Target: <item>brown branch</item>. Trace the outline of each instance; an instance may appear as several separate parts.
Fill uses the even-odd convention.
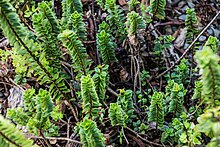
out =
[[[45,139],[50,140],[62,140],[72,142],[78,144],[83,144],[79,141],[68,138],[60,137],[45,137]],[[31,136],[28,138],[37,139],[43,139],[43,137]]]
[[[215,20],[218,16],[219,16],[220,12],[219,10],[218,12],[215,16],[210,22],[201,32],[193,41],[184,52],[180,58],[169,68],[160,74],[156,77],[157,79],[161,77],[171,70],[178,64],[179,64],[180,61],[185,57],[187,53],[193,46],[200,37],[209,27]],[[151,77],[150,79],[152,79]]]
[[[130,128],[128,127],[123,127],[128,130],[137,136],[137,137],[146,142],[149,144],[151,144],[157,146],[163,147],[163,145],[150,141],[142,137],[136,132]]]

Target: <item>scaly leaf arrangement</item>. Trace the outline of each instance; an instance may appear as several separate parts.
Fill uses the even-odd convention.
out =
[[[101,102],[100,104],[99,99],[95,89],[95,86],[92,78],[88,75],[89,76],[82,76],[81,81],[81,91],[82,103],[83,113],[87,114],[86,115],[86,117],[90,118],[95,119],[101,116]]]
[[[129,117],[130,119],[132,116],[134,111],[133,100],[133,94],[132,90],[130,90],[120,89],[120,92],[118,96],[117,102],[121,107],[123,110]]]
[[[218,107],[205,110],[204,114],[200,115],[197,119],[198,123],[196,126],[199,132],[203,133],[211,138],[211,140],[207,146],[210,147],[218,146],[220,143],[220,124],[219,120],[220,114],[220,108],[218,105]]]
[[[0,144],[5,147],[9,147],[9,143],[2,137],[0,137]]]
[[[97,34],[97,42],[98,42],[97,46],[101,54],[102,59],[105,64],[111,64],[113,62],[117,62],[117,60],[115,54],[115,50],[114,50],[116,47],[117,46],[116,43],[113,42],[112,39],[111,35],[104,30],[101,31],[101,32]]]
[[[49,66],[49,62],[46,59],[45,53],[39,44],[33,40],[35,38],[29,33],[28,29],[21,24],[18,16],[15,10],[9,2],[5,0],[1,0],[3,1],[0,1],[0,12],[1,28],[4,28],[4,33],[7,38],[9,38],[10,42],[14,47],[14,50],[18,53],[16,54],[22,55],[24,59],[25,57],[27,63],[26,64],[29,68],[29,73],[34,73],[34,75],[38,76],[37,82],[38,81],[42,84],[50,84],[50,92],[53,97],[54,98],[58,99],[63,98],[67,98],[65,93],[69,92],[69,91],[65,85],[64,80],[61,76],[60,78],[60,74],[59,72],[55,73],[53,68]]]
[[[1,146],[7,147],[8,146],[26,147],[32,147],[33,145],[33,141],[31,140],[26,139],[24,135],[16,128],[14,124],[12,124],[9,120],[5,119],[1,114],[0,116],[0,140]],[[35,145],[34,145],[35,147],[37,146]]]
[[[198,145],[202,143],[198,140],[201,139],[201,133],[199,133],[193,122],[189,122],[187,119],[187,117],[186,113],[182,113],[182,115],[178,118],[174,118],[172,119],[172,123],[169,124],[169,127],[165,128],[164,127],[164,132],[162,133],[161,142],[166,143],[166,142],[170,142],[172,144],[178,143],[178,145],[185,146],[192,146],[198,144]]]
[[[134,11],[131,12],[127,14],[127,19],[126,23],[128,28],[128,36],[131,36],[136,34],[136,32],[137,34],[139,29],[144,29],[146,27],[145,22],[141,16],[137,13]]]
[[[92,78],[93,78],[94,83],[96,91],[101,103],[103,103],[105,100],[105,95],[108,83],[109,78],[108,71],[108,65],[98,65],[95,69],[95,73]]]
[[[103,29],[106,33],[109,33],[110,35],[111,32],[109,28],[109,25],[104,21],[100,24],[99,25],[99,31],[98,29],[99,34]]]
[[[195,86],[194,93],[192,99],[199,99],[197,98],[201,99],[202,97],[202,89],[203,85],[201,81],[197,81],[195,82]]]
[[[74,31],[77,35],[81,41],[85,41],[86,39],[86,31],[85,24],[82,20],[82,16],[81,13],[80,13],[76,11],[73,13],[72,13],[69,19],[68,24],[68,29]]]
[[[101,9],[106,10],[105,5],[105,0],[96,0],[97,4],[99,5]]]
[[[160,19],[164,19],[165,15],[165,12],[166,0],[150,0],[149,12],[154,16]]]
[[[54,106],[49,92],[45,90],[40,89],[38,94],[36,95],[34,89],[30,89],[26,91],[25,90],[24,99],[24,108],[19,107],[15,109],[8,109],[8,117],[12,119],[18,124],[23,126],[27,126],[27,127],[29,131],[39,135],[40,134],[38,134],[40,130],[44,130],[45,131],[45,135],[56,135],[58,130],[58,129],[55,125],[50,122],[51,113],[53,112]]]
[[[112,103],[110,104],[109,113],[109,117],[111,121],[111,125],[114,126],[118,125],[123,126],[127,125],[126,124],[126,123],[128,116],[123,110],[119,104],[117,103]]]
[[[113,35],[114,37],[118,37],[121,40],[125,39],[127,35],[125,27],[123,18],[124,18],[121,10],[117,4],[116,6],[116,0],[106,0],[105,7],[105,8],[108,12],[109,14],[106,18],[111,30],[113,31]]]
[[[171,100],[169,104],[169,112],[173,112],[174,114],[178,116],[182,113],[183,109],[184,96],[186,95],[187,90],[185,90],[182,84],[179,84],[174,82],[174,84],[172,90],[170,94],[170,100]]]
[[[38,9],[37,13],[34,14],[32,18],[33,20],[33,26],[38,36],[39,40],[41,40],[43,41],[42,46],[42,48],[44,48],[46,55],[47,60],[48,58],[49,66],[51,66],[56,68],[60,68],[61,64],[60,63],[60,59],[62,55],[58,45],[58,41],[57,37],[60,32],[60,27],[57,19],[55,15],[52,11],[49,5],[50,4],[46,2],[42,2],[38,4]]]
[[[204,46],[202,47],[204,48],[208,48],[212,49],[214,53],[217,53],[218,49],[218,46],[217,46],[219,42],[219,41],[216,37],[210,36],[209,37]]]
[[[137,0],[129,0],[128,5],[129,3],[129,11],[130,11],[134,10],[137,6],[137,5],[141,3]]]
[[[194,9],[191,9],[187,8],[186,11],[187,16],[186,14],[185,25],[187,30],[186,37],[186,38],[190,40],[194,39],[195,36],[198,35],[198,26],[197,26],[198,24],[196,14]]]
[[[70,54],[73,61],[73,67],[76,72],[80,71],[83,72],[84,75],[87,75],[88,71],[88,67],[91,63],[91,60],[88,59],[88,54],[87,56],[86,50],[83,46],[82,42],[79,39],[76,33],[70,30],[66,30],[58,36],[63,43],[65,47],[67,47],[68,50]]]
[[[82,4],[81,0],[62,0],[62,12],[63,10],[61,22],[62,26],[62,30],[68,29],[68,22],[70,18],[71,15],[76,11],[80,14],[82,14]]]
[[[102,147],[106,146],[104,144],[105,139],[103,135],[99,129],[97,127],[96,123],[93,121],[89,119],[85,118],[84,121],[78,124],[79,129],[80,139],[83,145],[83,147]]]
[[[189,63],[187,59],[182,59],[179,65],[175,66],[177,67],[175,68],[173,73],[171,73],[171,79],[178,83],[179,84],[183,83],[184,84],[188,84],[189,82],[189,75],[190,71],[189,67]]]
[[[127,14],[127,19],[126,23],[128,30],[128,36],[130,41],[132,42],[132,41],[135,37],[140,29],[145,29],[146,25],[144,24],[146,24],[144,20],[139,14],[134,11],[131,12]]]
[[[166,36],[159,37],[155,40],[154,45],[154,50],[156,55],[161,56],[163,55],[161,54],[164,54],[165,49],[169,49],[171,47],[173,39],[174,40],[176,39],[170,35]]]
[[[199,67],[201,71],[201,75],[202,91],[201,96],[205,103],[209,104],[209,106],[215,106],[217,102],[217,99],[219,102],[220,96],[220,64],[219,66],[220,57],[214,53],[210,46],[204,46],[202,50],[201,51],[197,51],[195,55],[195,59],[198,64],[198,68]]]
[[[156,122],[156,125],[160,127],[163,127],[164,119],[164,113],[163,102],[162,104],[163,100],[163,93],[159,92],[154,92],[154,93],[151,99],[151,104],[149,108],[148,121],[151,122]]]

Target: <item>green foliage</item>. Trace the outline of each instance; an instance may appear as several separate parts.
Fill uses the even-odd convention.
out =
[[[109,117],[111,121],[111,125],[114,126],[119,125],[121,126],[125,126],[126,124],[127,118],[128,118],[127,114],[126,114],[118,103],[112,103],[110,104],[109,113]]]
[[[156,52],[154,52],[156,55],[161,57],[162,55],[163,53],[164,55],[165,49],[169,49],[171,47],[172,43],[172,42],[175,38],[170,35],[166,36],[159,37],[155,40],[154,45],[154,51]]]
[[[14,46],[14,49],[16,53],[22,56],[26,59],[26,65],[29,69],[28,73],[34,73],[34,75],[38,77],[37,80],[38,81],[42,84],[50,84],[50,92],[53,97],[54,98],[58,99],[66,97],[66,92],[69,92],[65,85],[64,80],[61,76],[60,78],[60,73],[58,72],[53,72],[57,70],[54,70],[51,66],[50,68],[49,63],[46,58],[45,52],[41,47],[35,40],[33,36],[23,24],[21,24],[18,16],[16,13],[16,11],[8,1],[4,0],[0,1],[0,12],[1,28],[5,28],[3,30],[4,35],[9,39],[12,46]]]
[[[204,46],[202,47],[204,48],[208,48],[212,49],[214,53],[217,53],[218,49],[218,45],[219,41],[216,37],[210,36],[209,37]]]
[[[155,16],[160,19],[164,19],[165,15],[165,12],[166,0],[150,0],[149,12],[154,16]]]
[[[170,97],[171,95],[171,100],[169,108],[169,112],[175,112],[173,113],[177,115],[179,114],[183,111],[182,106],[183,108],[184,97],[187,91],[188,90],[184,90],[184,88],[182,84],[178,85],[177,83],[174,84]]]
[[[133,94],[132,90],[127,90],[125,91],[124,89],[120,89],[120,93],[119,93],[117,101],[119,105],[120,105],[122,109],[128,116],[130,118],[132,117],[134,110],[133,101],[132,97],[133,99]]]
[[[187,7],[186,12],[187,16],[186,14],[185,25],[187,30],[186,37],[188,39],[191,41],[191,39],[195,39],[194,38],[198,33],[198,26],[197,26],[198,24],[196,14],[194,9],[190,9],[188,8]]]
[[[202,88],[203,86],[201,81],[197,81],[195,82],[195,86],[194,93],[192,99],[195,99],[200,98],[198,99],[202,98],[202,94],[201,96],[202,92]]]
[[[136,32],[137,34],[139,29],[144,29],[146,27],[145,22],[141,16],[137,13],[134,11],[131,12],[127,14],[127,19],[126,23],[128,28],[128,36],[131,36],[136,34]]]
[[[108,83],[109,78],[108,71],[108,65],[98,65],[95,69],[95,73],[92,78],[93,78],[94,83],[95,87],[95,89],[99,98],[102,103],[105,101],[105,95]]]
[[[110,34],[111,36],[110,32],[111,34],[110,28],[109,30],[109,25],[104,21],[100,24],[99,25],[99,30],[98,31],[99,33],[104,30],[105,32]]]
[[[206,110],[204,113],[205,114],[200,115],[197,119],[198,123],[196,126],[199,132],[205,133],[205,135],[210,137],[211,139],[211,140],[207,146],[210,147],[218,146],[220,143],[220,124],[219,120],[220,114],[220,108],[218,105],[218,107]]]
[[[187,90],[184,89],[183,84],[179,84],[174,82],[175,81],[170,81],[169,83],[168,81],[168,86],[166,88],[166,96],[168,100],[167,100],[169,103],[169,110],[167,111],[171,112],[175,113],[174,114],[178,116],[182,113],[183,109],[184,96],[186,95]]]
[[[97,4],[99,5],[101,9],[106,10],[105,7],[105,0],[96,0]]]
[[[58,46],[58,41],[57,37],[60,32],[60,27],[57,19],[55,15],[52,11],[50,7],[49,3],[45,2],[40,2],[37,9],[38,10],[37,13],[34,14],[32,18],[33,22],[33,26],[37,34],[39,39],[43,41],[42,48],[44,48],[46,55],[47,60],[48,58],[49,66],[56,67],[60,68],[60,58],[62,54]]]
[[[58,36],[63,43],[65,47],[67,47],[68,50],[70,54],[73,61],[73,68],[74,68],[76,72],[81,71],[85,76],[88,72],[88,67],[91,63],[91,60],[88,59],[88,54],[87,56],[86,50],[83,46],[82,42],[79,39],[76,33],[70,30],[66,30]]]
[[[139,14],[134,11],[131,12],[127,14],[127,19],[126,23],[128,30],[127,29],[128,33],[128,36],[130,41],[133,42],[134,39],[140,29],[145,29],[146,25],[144,24],[146,24],[144,20]]]
[[[166,128],[164,128],[164,132],[162,133],[161,142],[165,143],[169,142],[171,144],[178,143],[178,145],[182,146],[186,145],[188,146],[192,146],[201,144],[202,143],[198,140],[201,139],[201,135],[198,131],[193,122],[189,122],[187,119],[187,115],[184,113],[178,118],[176,118],[172,119],[172,123],[168,125],[170,126]]]
[[[26,11],[25,9],[24,17],[28,18],[32,16],[37,10],[35,6],[36,5],[32,5],[30,8],[28,5]]]
[[[111,35],[104,30],[101,30],[103,31],[99,31],[101,32],[97,34],[97,42],[98,42],[97,46],[101,54],[102,59],[105,64],[110,64],[112,62],[117,62],[117,60],[115,56],[115,50],[114,50],[116,46],[116,43],[113,42],[112,39]]]
[[[128,5],[129,3],[129,11],[130,11],[134,10],[137,6],[137,5],[141,3],[137,0],[129,0]]]
[[[58,128],[50,122],[51,113],[53,112],[54,106],[52,102],[50,94],[48,91],[40,89],[38,94],[36,95],[34,89],[30,89],[26,91],[25,90],[24,99],[24,108],[19,107],[15,109],[8,109],[8,114],[7,112],[8,117],[12,119],[18,124],[22,126],[27,126],[27,127],[29,131],[39,135],[39,130],[43,130],[45,131],[45,135],[57,135]]]
[[[146,93],[145,91],[143,95],[140,90],[138,90],[136,91],[136,95],[138,99],[138,103],[142,104],[141,105],[141,109],[142,107],[145,111],[148,106],[147,104],[148,100],[146,97],[146,95],[149,99],[150,95],[149,97],[148,92],[149,94],[151,89],[148,89]],[[142,85],[143,87],[143,84]]]
[[[9,120],[5,119],[1,114],[0,117],[0,140],[1,146],[7,147],[10,146],[10,147],[13,146],[22,147],[20,146],[25,147],[32,147],[33,141],[31,140],[26,139],[24,135],[16,128],[14,124],[12,124]]]
[[[102,147],[106,146],[104,144],[105,139],[103,135],[99,129],[98,129],[96,124],[95,122],[91,120],[86,118],[85,120],[84,118],[84,121],[78,124],[80,137],[82,144],[83,142],[83,147]]]
[[[106,0],[105,7],[106,11],[107,10],[109,14],[106,19],[107,19],[107,21],[109,25],[114,37],[116,37],[122,41],[122,40],[126,38],[127,34],[126,32],[126,28],[124,24],[124,17],[121,10],[117,4],[116,6],[116,0]]]
[[[81,13],[80,13],[76,11],[73,13],[72,13],[69,19],[68,24],[68,28],[69,30],[73,30],[77,35],[81,41],[85,41],[86,39],[86,32],[85,23],[82,21],[82,17]]]
[[[68,21],[70,20],[71,14],[75,12],[76,11],[80,14],[82,14],[83,10],[82,9],[82,4],[81,0],[62,0],[62,13],[63,11],[62,16],[61,22],[62,26],[62,30],[68,29]]]
[[[201,97],[205,102],[211,106],[215,106],[217,101],[215,100],[219,100],[220,96],[220,64],[219,66],[220,57],[214,53],[212,49],[208,46],[204,46],[204,47],[201,51],[197,51],[195,55],[195,59],[198,64],[198,66],[201,70],[201,76],[202,90]]]
[[[148,71],[144,70],[141,72],[141,76],[142,86],[144,86],[148,83],[146,82],[150,76]]]
[[[190,71],[189,67],[189,63],[187,59],[182,59],[179,65],[178,64],[174,70],[175,71],[171,73],[171,77],[170,78],[179,84],[183,83],[184,84],[188,84],[189,82],[189,75]]]
[[[96,92],[94,83],[91,77],[89,75],[87,76],[82,76],[81,81],[81,91],[82,103],[83,113],[85,113],[88,118],[96,119],[96,118],[100,117],[101,113],[101,102],[100,104],[98,96]]]
[[[162,102],[163,102],[163,93],[159,92],[154,92],[154,93],[151,99],[151,104],[149,108],[148,121],[151,122],[156,122],[157,126],[162,127],[163,127],[164,119],[164,110]]]
[[[147,23],[151,23],[153,21],[147,12],[148,8],[145,4],[141,3],[140,5],[141,11],[143,18]]]

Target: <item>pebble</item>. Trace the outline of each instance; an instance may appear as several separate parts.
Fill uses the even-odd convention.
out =
[[[194,5],[193,2],[189,0],[188,2],[187,0],[187,3],[190,8],[194,8],[195,7],[195,3]]]
[[[212,27],[212,29],[214,32],[214,36],[218,38],[220,34],[220,31],[219,30]]]
[[[181,20],[185,20],[186,19],[186,15],[184,14],[182,15],[180,15],[179,18]]]
[[[199,40],[200,42],[204,42],[205,41],[207,37],[202,35],[203,36],[200,36]]]
[[[186,43],[184,45],[184,49],[187,49],[189,45],[190,44]]]
[[[186,9],[189,8],[186,4],[182,9],[181,7],[182,12],[186,12]]]
[[[0,93],[0,97],[1,99],[4,95],[1,91]]]
[[[212,29],[208,29],[207,31],[209,35],[213,35],[213,33],[214,33]]]
[[[166,27],[165,25],[165,30],[167,35],[171,35],[173,32],[171,26],[172,25],[167,25]]]
[[[178,7],[181,8],[187,3],[184,1],[182,1],[178,3]]]

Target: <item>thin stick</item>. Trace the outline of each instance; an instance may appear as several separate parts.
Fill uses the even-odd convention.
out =
[[[126,136],[125,135],[123,127],[122,128],[122,133],[125,139],[127,144],[129,144],[129,141],[128,141]]]
[[[118,94],[113,90],[109,87],[106,89],[111,93],[117,97],[118,97]]]
[[[40,135],[41,135],[43,140],[44,140],[48,147],[51,147],[50,143],[48,142],[42,132],[42,130],[40,130]]]
[[[130,128],[128,127],[123,127],[125,128],[136,135],[137,137],[146,142],[153,145],[162,147],[162,145],[157,143],[155,143],[146,139],[142,137],[136,132]]]
[[[194,40],[188,47],[184,52],[180,58],[169,68],[165,71],[160,74],[156,77],[158,79],[159,78],[171,70],[178,64],[179,64],[180,61],[184,58],[187,53],[192,47],[200,37],[209,27],[215,20],[218,16],[219,16],[220,12],[219,10],[218,12],[215,16],[210,22],[201,32]],[[150,79],[152,79],[151,77]]]
[[[77,115],[73,107],[69,101],[65,100],[64,99],[64,103],[68,106],[70,106],[68,107],[72,110],[71,111],[73,114],[76,121],[79,122]]]
[[[82,144],[82,143],[76,140],[71,139],[62,137],[45,137],[45,139],[50,140],[63,140],[71,142],[78,144]],[[31,136],[28,138],[37,139],[43,139],[43,137]]]

